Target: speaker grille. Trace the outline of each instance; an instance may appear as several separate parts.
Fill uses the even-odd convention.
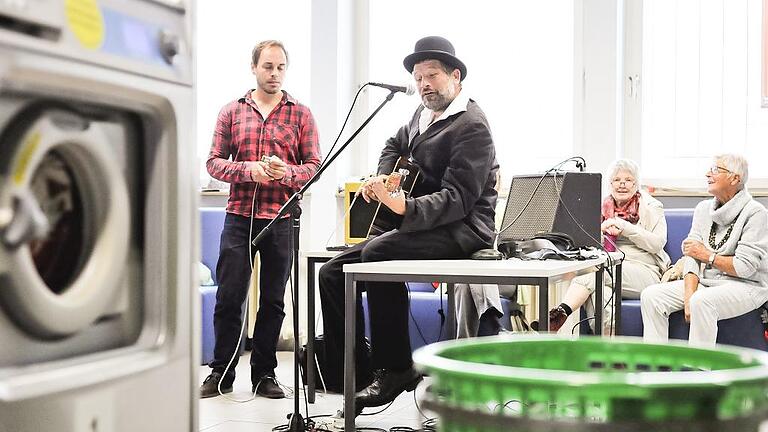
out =
[[[564,177],[559,176],[555,179],[550,175],[543,178],[539,176],[515,177],[512,182],[501,228],[505,230],[499,236],[500,241],[531,239],[537,233],[551,231],[558,205],[558,190],[562,190]]]

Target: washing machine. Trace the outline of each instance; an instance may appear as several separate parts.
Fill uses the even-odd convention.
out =
[[[193,109],[192,4],[184,0],[0,0],[0,432],[40,432],[197,431],[198,327],[194,312],[199,301],[192,263],[198,260]]]

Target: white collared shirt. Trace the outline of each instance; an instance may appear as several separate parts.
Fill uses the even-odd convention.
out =
[[[433,121],[431,121],[433,115],[433,111],[425,107],[425,109],[421,112],[419,120],[419,134],[423,134],[430,126],[450,116],[467,110],[470,97],[462,88],[458,94],[441,115]]]

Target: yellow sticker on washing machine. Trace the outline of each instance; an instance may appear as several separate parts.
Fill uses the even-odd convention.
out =
[[[98,49],[103,42],[105,34],[104,20],[96,0],[65,0],[66,19],[70,29],[83,46],[90,49]]]
[[[13,170],[13,175],[14,183],[18,185],[22,183],[25,177],[30,162],[41,140],[41,134],[38,132],[33,132],[22,144],[21,149],[17,157],[17,161]]]

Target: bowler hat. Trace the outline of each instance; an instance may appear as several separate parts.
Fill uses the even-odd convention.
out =
[[[454,48],[450,41],[440,36],[428,36],[417,41],[413,53],[405,57],[403,64],[408,72],[412,74],[415,64],[425,60],[440,60],[448,65],[459,69],[461,74],[461,81],[466,77],[467,71],[466,67],[463,62],[456,57]]]

